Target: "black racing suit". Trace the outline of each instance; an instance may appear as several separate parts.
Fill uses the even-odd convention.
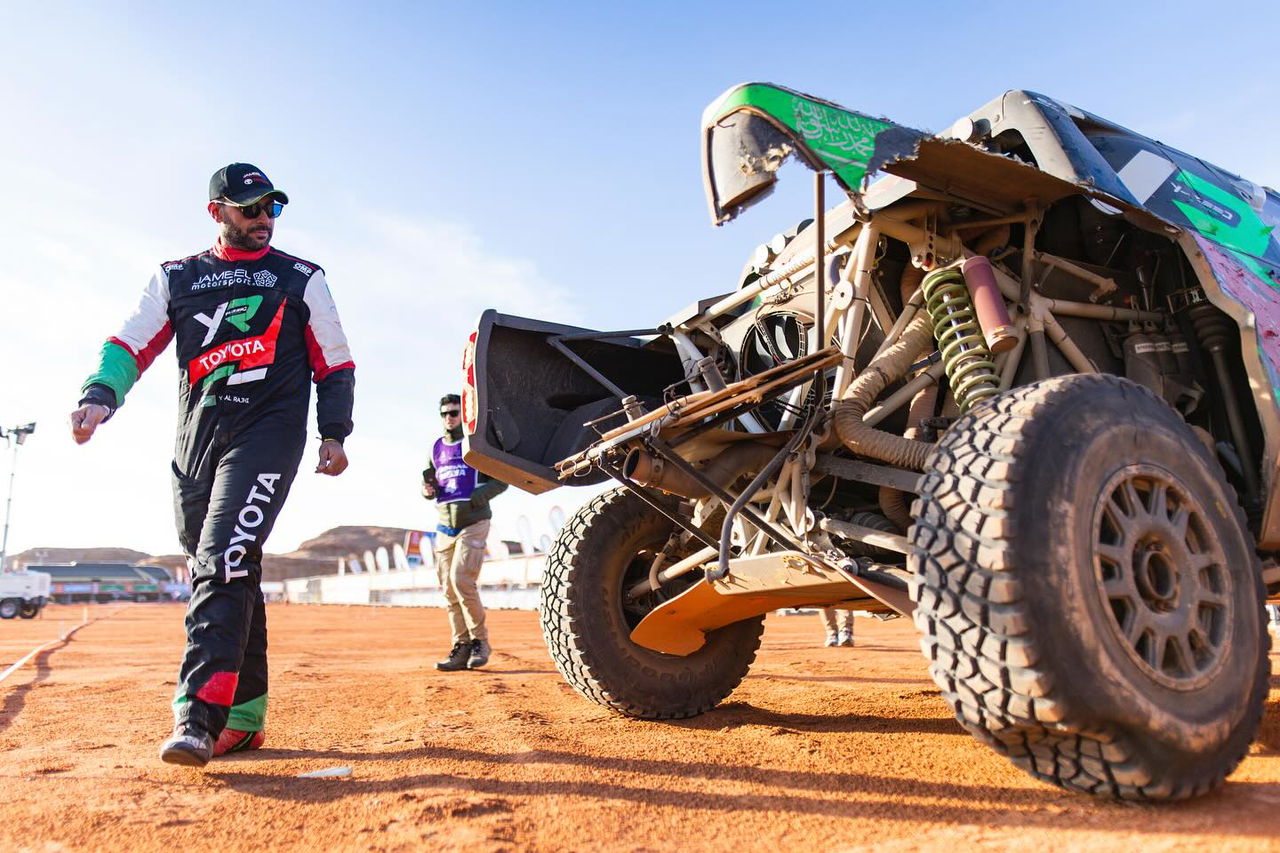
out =
[[[197,724],[216,738],[225,727],[254,732],[264,728],[267,693],[267,639],[261,582],[262,548],[290,489],[305,443],[311,379],[317,383],[317,421],[322,437],[343,441],[352,429],[354,364],[321,268],[272,248],[254,252],[238,251],[218,243],[211,251],[161,265],[121,332],[104,344],[98,370],[86,381],[81,402],[100,403],[114,410],[151,361],[175,338],[179,370],[179,422],[173,471],[176,516],[180,542],[191,566],[193,590],[186,618],[187,643],[174,702],[176,722]]]

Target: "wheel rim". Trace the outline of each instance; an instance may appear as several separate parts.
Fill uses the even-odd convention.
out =
[[[1171,472],[1154,466],[1134,464],[1114,473],[1102,490],[1093,525],[1094,567],[1100,594],[1112,628],[1131,659],[1154,681],[1176,690],[1194,690],[1208,683],[1224,662],[1229,647],[1233,613],[1232,579],[1221,543],[1200,504]]]
[[[647,579],[657,554],[661,551],[666,540],[665,537],[647,547],[640,549],[627,564],[619,591],[622,616],[629,630],[633,630],[654,609],[685,591],[702,577],[697,571],[666,582],[660,589],[646,593],[634,599],[627,599],[627,591],[637,584]],[[664,565],[669,565],[681,557],[675,556],[666,561]]]
[[[619,592],[621,596],[620,604],[625,622],[629,630],[633,630],[650,611],[666,600],[661,590],[647,594],[639,598],[631,600],[627,600],[627,592],[632,585],[648,577],[649,568],[661,546],[660,542],[656,546],[640,549],[629,562],[623,573],[623,577]]]

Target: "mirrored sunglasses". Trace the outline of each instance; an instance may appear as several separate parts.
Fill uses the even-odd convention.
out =
[[[265,210],[269,218],[279,218],[284,208],[284,204],[278,201],[260,200],[252,204],[243,206],[235,205],[230,202],[220,202],[225,205],[236,207],[243,216],[250,219],[256,219]]]
[[[452,409],[448,410],[444,410],[440,412],[440,417],[456,417],[460,416],[460,410],[456,409]]]

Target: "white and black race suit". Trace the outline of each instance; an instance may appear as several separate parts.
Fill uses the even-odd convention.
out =
[[[323,271],[315,264],[270,248],[255,252],[238,251],[220,244],[202,254],[163,264],[150,281],[134,314],[103,347],[98,370],[85,382],[82,401],[118,407],[138,377],[173,338],[179,370],[179,424],[172,472],[179,539],[192,567],[193,591],[185,622],[188,640],[174,703],[178,723],[195,722],[216,737],[225,726],[246,731],[262,730],[267,695],[266,626],[260,582],[263,546],[290,489],[304,448],[311,381],[317,384],[317,422],[321,436],[343,441],[352,429],[354,366]]]

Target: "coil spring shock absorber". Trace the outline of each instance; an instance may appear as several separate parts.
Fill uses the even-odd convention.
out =
[[[1242,474],[1248,499],[1252,502],[1258,494],[1259,485],[1242,413],[1233,390],[1234,386],[1227,362],[1227,353],[1229,346],[1238,345],[1238,329],[1226,315],[1207,302],[1201,302],[1188,309],[1187,313],[1200,343],[1209,354],[1213,365],[1233,440],[1242,465]]]
[[[934,271],[925,276],[922,285],[927,309],[933,322],[933,334],[938,343],[946,374],[959,409],[963,413],[980,401],[999,394],[999,381],[992,355],[977,321],[972,299],[960,268],[951,267]]]

